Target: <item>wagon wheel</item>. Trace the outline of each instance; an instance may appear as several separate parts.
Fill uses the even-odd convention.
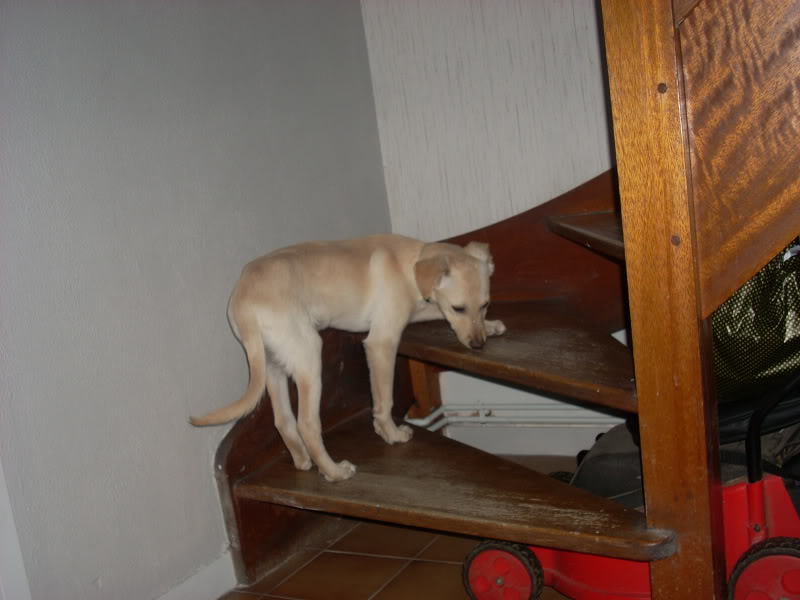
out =
[[[775,537],[756,544],[743,554],[737,562],[731,575],[728,587],[728,600],[800,600],[800,539],[787,537]]]
[[[527,546],[499,541],[484,541],[467,557],[463,571],[463,579],[466,591],[472,600],[537,600],[543,590],[543,569],[535,555]]]

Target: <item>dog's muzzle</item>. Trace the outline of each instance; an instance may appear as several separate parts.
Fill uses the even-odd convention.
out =
[[[481,337],[474,337],[469,339],[469,347],[472,349],[481,349],[485,344],[485,338]]]

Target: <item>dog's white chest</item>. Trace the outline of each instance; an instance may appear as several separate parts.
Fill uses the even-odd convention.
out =
[[[340,314],[331,319],[327,326],[346,331],[357,332],[363,332],[368,330],[370,326],[370,320],[366,315],[358,314]]]

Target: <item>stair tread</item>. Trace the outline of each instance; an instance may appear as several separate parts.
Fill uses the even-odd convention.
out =
[[[373,432],[370,415],[363,414],[327,432],[324,436],[326,447],[335,460],[350,459],[359,469],[353,478],[339,483],[327,483],[316,470],[306,472],[296,470],[286,455],[236,485],[237,497],[312,510],[465,534],[638,560],[651,560],[667,556],[675,550],[671,532],[647,529],[641,513],[617,503],[588,493],[506,460],[419,428],[409,443],[389,446]]]
[[[630,349],[606,333],[592,329],[558,300],[539,300],[535,301],[495,303],[490,307],[488,318],[502,320],[508,329],[504,335],[488,339],[483,349],[475,351],[462,346],[445,320],[414,324],[407,327],[400,344],[399,353],[408,357],[572,398],[629,412],[637,412],[632,356]]]
[[[561,235],[566,238],[613,257],[624,260],[623,230],[619,213],[612,211],[601,211],[589,213],[557,216],[548,218],[548,226],[550,230]]]

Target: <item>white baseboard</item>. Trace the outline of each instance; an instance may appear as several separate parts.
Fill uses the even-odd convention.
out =
[[[494,454],[574,456],[578,451],[592,447],[596,436],[623,421],[618,415],[610,414],[600,407],[583,406],[565,402],[515,387],[506,386],[457,372],[443,372],[440,377],[444,408],[457,407],[453,415],[460,416],[490,410],[492,416],[469,423],[459,423],[457,418],[450,420],[445,429],[446,436]],[[517,421],[513,424],[504,423],[504,416],[506,421]]]
[[[2,464],[0,460],[0,600],[31,600],[31,594],[20,547],[15,522],[12,514],[10,501]]]
[[[161,596],[158,600],[216,600],[235,587],[237,583],[230,551],[228,550],[216,560]]]

